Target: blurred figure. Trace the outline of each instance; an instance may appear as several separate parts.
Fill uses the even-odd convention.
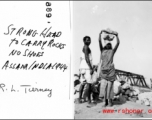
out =
[[[92,77],[93,82],[92,85],[92,95],[93,101],[96,105],[99,95],[99,90],[100,82],[98,80],[98,76],[97,69],[98,71],[98,66],[94,66],[94,71]]]
[[[99,97],[103,97],[104,95],[105,101],[104,107],[108,106],[112,106],[113,92],[113,82],[114,82],[116,77],[115,74],[115,68],[113,62],[113,58],[118,47],[120,42],[119,40],[118,33],[110,30],[109,29],[107,30],[102,30],[99,35],[99,44],[101,53],[101,57],[100,59],[102,60],[101,67],[100,76],[99,74],[101,82],[100,89],[100,93]],[[105,34],[105,35],[103,39],[108,41],[108,43],[103,47],[102,43],[101,36],[104,32]],[[116,36],[117,42],[116,47],[112,48],[112,43],[111,45],[110,41],[114,41],[113,40]]]
[[[79,68],[81,72],[81,74],[84,74],[84,77],[87,83],[87,88],[86,88],[88,92],[88,102],[90,105],[91,101],[91,89],[92,79],[91,77],[93,73],[92,57],[91,50],[89,47],[91,43],[91,38],[89,36],[85,36],[83,39],[84,45],[82,51],[80,62],[80,68]],[[82,95],[81,91],[80,93],[80,97]],[[83,85],[81,89],[85,88],[84,87]],[[79,99],[80,104],[81,102],[80,100],[82,99]]]

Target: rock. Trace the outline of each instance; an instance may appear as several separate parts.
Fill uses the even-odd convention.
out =
[[[119,91],[121,86],[121,83],[118,81],[114,81],[114,92],[116,95]]]
[[[120,96],[119,98],[119,102],[124,103],[127,101],[127,100],[126,96]]]
[[[144,93],[140,93],[138,96],[139,102],[140,100],[142,105],[143,104],[147,106],[151,106],[152,104],[152,92],[146,92]]]
[[[79,92],[78,92],[74,95],[74,99],[80,98],[79,97]]]
[[[74,89],[75,91],[79,91],[80,85],[82,84],[79,84],[75,86]]]
[[[130,98],[132,97],[127,98],[132,102],[136,102],[137,100],[137,98],[135,97]]]
[[[144,105],[144,101],[142,99],[141,101],[141,105]]]
[[[81,112],[81,110],[77,111],[75,109],[75,114],[80,114]]]
[[[139,96],[140,92],[137,88],[133,88],[133,95],[137,96],[138,94]]]
[[[140,93],[138,96],[139,101],[140,100],[144,100],[143,101],[146,99],[149,99],[149,101],[152,101],[152,92],[147,92],[143,93]]]
[[[144,103],[145,103],[146,106],[150,106],[150,102],[149,99],[145,99]]]
[[[130,91],[129,96],[132,97],[134,95],[132,91]]]
[[[122,88],[125,89],[130,88],[130,84],[128,83],[124,83],[126,84],[122,85]]]

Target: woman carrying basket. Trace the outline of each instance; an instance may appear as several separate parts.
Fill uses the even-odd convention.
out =
[[[115,68],[113,63],[113,59],[117,49],[120,43],[118,35],[118,33],[110,30],[108,29],[106,30],[102,30],[99,35],[99,45],[101,53],[100,61],[102,61],[101,65],[100,68],[101,66],[99,77],[101,81],[100,90],[99,98],[100,97],[104,97],[105,101],[104,107],[108,106],[112,106],[113,90],[113,84],[115,80]],[[110,41],[114,41],[113,40],[116,36],[117,43],[115,47],[113,48],[112,49],[112,45]],[[103,33],[105,34],[103,38],[105,40],[103,41],[108,41],[108,42],[103,48],[103,46],[102,42],[101,37],[103,34]]]

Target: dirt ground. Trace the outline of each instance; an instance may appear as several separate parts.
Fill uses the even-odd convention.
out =
[[[93,119],[110,118],[152,118],[152,107],[139,104],[139,103],[129,101],[125,101],[125,103],[121,103],[117,101],[114,102],[114,106],[112,107],[108,107],[104,108],[101,106],[105,103],[101,101],[95,106],[89,106],[87,102],[79,104],[76,104],[75,102],[75,119]],[[141,112],[137,113],[130,113],[126,112],[126,108],[128,110],[142,110]],[[114,112],[112,113],[103,113],[103,110],[109,110],[107,109],[114,110]]]
[[[93,119],[110,118],[152,118],[152,101],[150,106],[142,105],[139,101],[139,100],[135,102],[133,101],[129,101],[123,100],[123,96],[122,99],[118,101],[114,101],[114,103],[113,107],[104,108],[101,106],[105,103],[101,101],[100,101],[96,104],[98,105],[92,106],[88,105],[88,103],[87,102],[79,104],[75,103],[75,119]],[[151,89],[135,87],[135,88],[139,89],[141,93],[143,93],[152,92],[152,90]],[[142,112],[138,113],[126,113],[125,109],[132,110],[142,110]],[[112,113],[104,113],[103,110],[109,110],[114,110],[114,112]],[[74,95],[74,99],[76,100],[78,98],[79,94],[78,92]],[[149,96],[150,98],[150,93]],[[78,85],[77,87],[79,87]]]

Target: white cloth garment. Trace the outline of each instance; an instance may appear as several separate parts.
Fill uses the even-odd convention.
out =
[[[87,82],[88,83],[92,83],[92,76],[90,74],[90,68],[86,61],[85,56],[85,55],[82,51],[81,56],[81,61],[79,69],[81,72],[81,74],[84,74],[85,79]],[[91,64],[92,66],[92,55],[90,52],[89,57]]]

